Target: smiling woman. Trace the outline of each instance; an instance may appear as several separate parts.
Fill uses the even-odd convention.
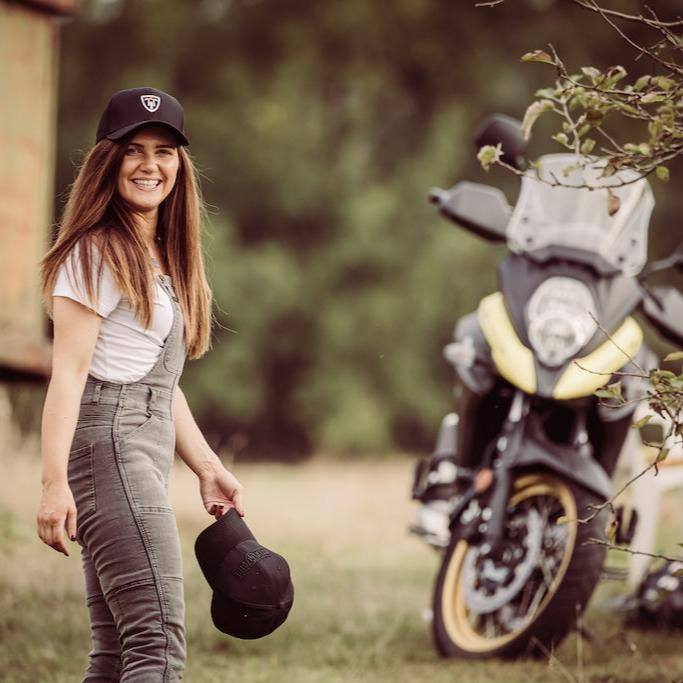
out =
[[[200,198],[193,165],[187,152],[182,106],[172,96],[148,87],[115,93],[101,117],[94,148],[88,154],[72,188],[56,243],[41,262],[45,300],[54,321],[53,369],[43,412],[42,434],[43,492],[37,518],[39,538],[67,556],[64,531],[81,546],[93,645],[85,681],[117,680],[180,681],[186,658],[181,555],[175,520],[168,502],[168,478],[175,451],[199,477],[199,490],[206,512],[218,518],[232,506],[242,515],[241,484],[220,462],[197,427],[178,383],[186,357],[199,358],[209,347],[211,294],[205,277],[200,245]]]

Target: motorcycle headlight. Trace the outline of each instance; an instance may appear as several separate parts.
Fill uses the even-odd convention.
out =
[[[541,362],[550,367],[557,367],[570,358],[585,345],[597,330],[595,304],[592,294],[586,285],[580,281],[570,277],[551,277],[543,282],[535,291],[530,300],[527,309],[529,339]]]

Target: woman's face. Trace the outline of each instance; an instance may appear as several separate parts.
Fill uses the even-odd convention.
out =
[[[118,194],[138,213],[155,214],[158,208],[174,187],[180,163],[176,139],[169,131],[157,126],[149,126],[138,130],[127,145],[119,171],[117,185]]]

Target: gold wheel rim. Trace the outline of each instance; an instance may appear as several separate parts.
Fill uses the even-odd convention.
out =
[[[462,588],[462,576],[464,561],[470,546],[466,541],[459,541],[451,557],[443,584],[441,603],[444,626],[449,637],[456,646],[467,651],[480,653],[497,649],[506,645],[525,631],[534,620],[527,619],[517,628],[506,634],[489,639],[476,631],[468,617],[468,610]],[[561,563],[538,608],[533,612],[533,617],[542,613],[556,592],[565,575],[575,547],[577,528],[577,514],[575,500],[568,486],[554,477],[539,474],[521,477],[515,481],[513,492],[509,504],[513,505],[535,496],[553,496],[562,506],[564,515],[570,520],[567,524],[568,533]]]

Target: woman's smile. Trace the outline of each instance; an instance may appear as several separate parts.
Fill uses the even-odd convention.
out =
[[[163,181],[160,179],[144,179],[136,178],[132,180],[133,184],[138,188],[146,192],[152,191],[157,189]]]

